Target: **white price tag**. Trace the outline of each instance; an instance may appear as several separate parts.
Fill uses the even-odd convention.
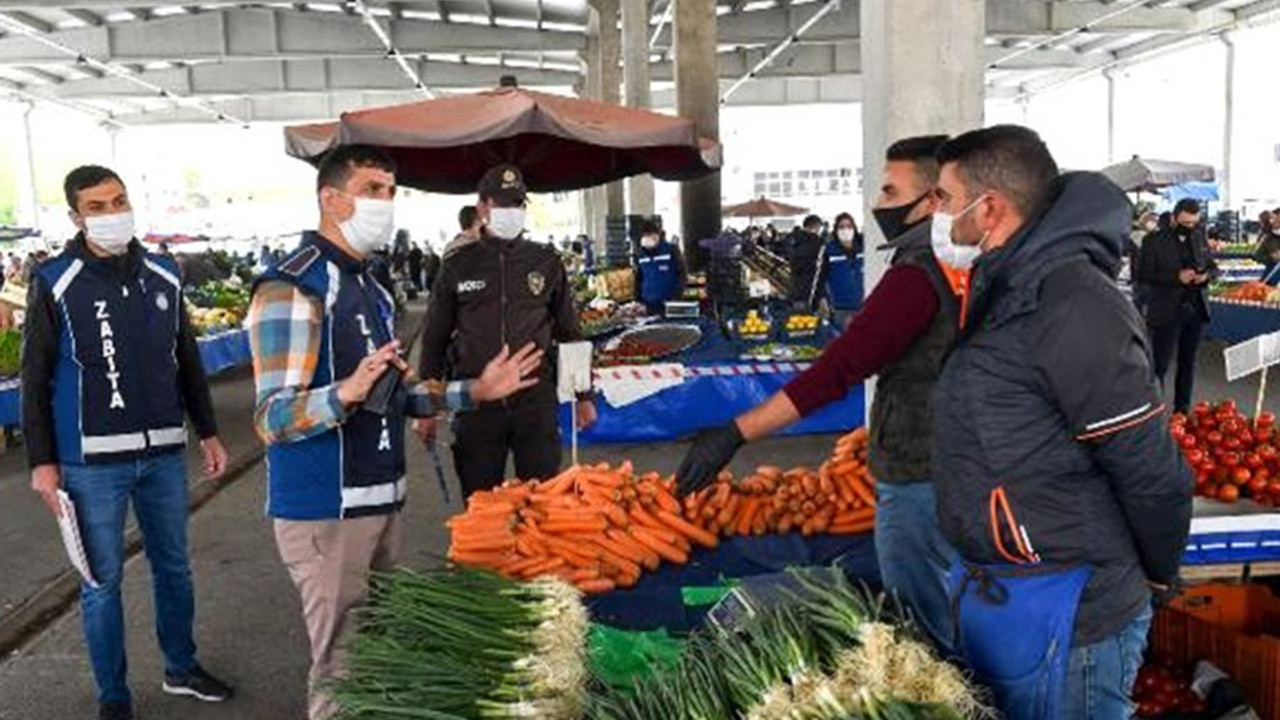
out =
[[[1259,336],[1225,349],[1224,353],[1227,381],[1234,381],[1280,363],[1280,332]]]

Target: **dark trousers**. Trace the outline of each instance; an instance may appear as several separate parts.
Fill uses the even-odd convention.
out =
[[[1185,304],[1179,308],[1176,319],[1170,324],[1158,327],[1149,326],[1154,372],[1164,388],[1166,375],[1176,352],[1177,362],[1174,390],[1174,411],[1186,413],[1190,408],[1194,386],[1196,359],[1205,324],[1204,317],[1198,308]]]
[[[544,383],[510,399],[504,404],[496,404],[456,415],[455,421],[453,451],[455,465],[464,497],[477,491],[493,488],[505,479],[508,454],[514,454],[516,476],[521,479],[547,479],[559,473],[561,458],[561,450],[557,411],[557,397],[554,385]]]

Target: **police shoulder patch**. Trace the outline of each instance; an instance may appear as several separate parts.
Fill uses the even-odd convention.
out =
[[[321,252],[316,246],[309,246],[299,250],[281,263],[278,268],[281,273],[294,277],[298,277],[305,273],[321,256]]]

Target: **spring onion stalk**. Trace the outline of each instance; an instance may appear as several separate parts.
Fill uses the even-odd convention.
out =
[[[587,616],[576,589],[553,578],[520,584],[487,572],[459,568],[420,573],[402,570],[374,577],[369,606],[360,613],[360,628],[351,647],[348,674],[336,683],[333,691],[343,718],[366,720],[413,718],[424,720],[515,720],[520,719],[579,720],[584,701]]]

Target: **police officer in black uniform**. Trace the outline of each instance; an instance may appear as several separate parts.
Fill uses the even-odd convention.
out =
[[[503,346],[520,347],[531,341],[550,355],[552,343],[582,340],[576,311],[563,264],[553,247],[524,240],[526,188],[519,168],[505,164],[494,167],[480,180],[477,210],[484,225],[482,238],[453,252],[442,267],[431,295],[422,343],[420,374],[424,379],[445,380],[446,368],[457,378],[477,377],[484,366]],[[464,494],[493,487],[505,478],[508,453],[514,454],[516,476],[527,479],[552,477],[559,471],[561,455],[553,361],[545,364],[541,383],[506,400],[487,404],[455,420],[453,454]],[[595,421],[595,408],[588,394],[577,398],[579,426],[584,427]],[[420,437],[429,442],[434,435],[436,420],[421,420],[416,425]]]

